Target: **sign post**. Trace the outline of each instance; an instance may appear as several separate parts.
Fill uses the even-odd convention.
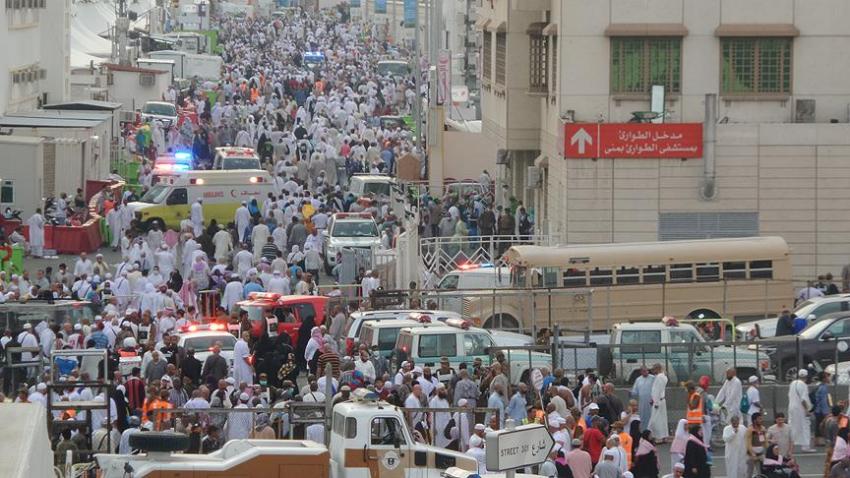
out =
[[[488,433],[486,437],[486,466],[489,471],[506,471],[506,478],[514,478],[514,470],[543,463],[547,458],[554,444],[554,440],[545,426],[536,424],[516,427],[513,419],[506,419],[506,429]]]

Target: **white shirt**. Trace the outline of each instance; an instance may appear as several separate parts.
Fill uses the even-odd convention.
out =
[[[750,406],[747,414],[751,416],[755,413],[760,413],[762,410],[760,406],[755,404],[760,403],[760,393],[757,387],[751,385],[747,390],[747,396]]]
[[[376,373],[374,367],[374,366],[370,360],[363,361],[362,359],[358,358],[355,362],[355,370],[361,372],[366,378],[370,383],[374,382]]]

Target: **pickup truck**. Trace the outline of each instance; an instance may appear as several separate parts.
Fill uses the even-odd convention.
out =
[[[760,347],[769,355],[777,377],[790,381],[796,378],[800,365],[806,367],[811,363],[816,363],[815,369],[819,370],[835,363],[837,358],[838,362],[850,360],[850,316],[850,312],[838,312],[819,317],[817,321],[811,324],[797,335],[776,337],[764,342]]]
[[[450,468],[458,468],[477,473],[477,462],[474,458],[458,452],[422,444],[414,440],[401,409],[386,403],[363,397],[365,393],[354,393],[355,399],[333,406],[328,447],[308,440],[265,440],[243,439],[228,441],[219,451],[206,455],[167,453],[188,447],[188,436],[167,432],[148,432],[130,435],[131,446],[148,451],[137,455],[99,454],[95,457],[105,478],[124,478],[129,468],[135,478],[158,477],[196,476],[229,478],[254,476],[285,478],[296,476],[316,478],[351,478],[416,476],[423,478],[440,478]]]
[[[660,322],[617,323],[611,332],[609,345],[597,344],[600,375],[618,382],[632,384],[643,366],[650,367],[657,363],[663,365],[671,383],[695,380],[704,375],[711,377],[713,382],[723,382],[727,368],[736,367],[740,377],[760,376],[770,370],[767,352],[763,353],[740,346],[734,347],[720,343],[706,342],[694,326],[687,324],[668,325]]]

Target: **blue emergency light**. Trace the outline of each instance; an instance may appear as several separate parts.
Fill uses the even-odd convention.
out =
[[[174,152],[174,158],[176,163],[186,163],[191,164],[192,160],[193,160],[192,153],[183,151],[179,152]]]

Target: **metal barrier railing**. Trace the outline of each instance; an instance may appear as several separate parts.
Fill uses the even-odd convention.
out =
[[[460,238],[454,236],[444,237],[432,237],[420,238],[419,246],[421,267],[431,275],[439,279],[446,273],[452,271],[465,264],[479,264],[490,263],[496,265],[505,251],[513,245],[525,244],[542,245],[556,245],[561,237],[552,235],[492,235],[488,236],[468,236]]]

